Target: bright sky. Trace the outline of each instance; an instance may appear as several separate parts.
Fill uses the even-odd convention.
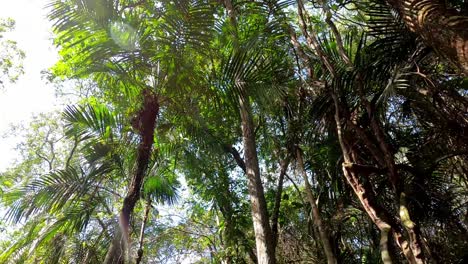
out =
[[[26,57],[23,63],[25,72],[14,85],[6,85],[5,90],[0,90],[0,135],[4,134],[8,129],[11,123],[26,123],[33,114],[52,110],[56,103],[54,95],[54,87],[41,80],[41,71],[48,68],[53,65],[57,58],[56,52],[52,45],[52,36],[50,24],[46,18],[47,11],[44,7],[50,0],[0,0],[0,17],[4,18],[9,17],[13,18],[16,22],[16,29],[11,33],[4,34],[5,38],[14,40],[18,42],[18,46],[25,52]],[[14,147],[18,138],[0,138],[0,171],[4,170],[16,157],[12,148]]]

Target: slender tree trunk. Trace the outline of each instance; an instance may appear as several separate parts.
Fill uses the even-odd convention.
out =
[[[136,168],[129,187],[127,195],[124,199],[119,219],[120,229],[116,234],[112,243],[109,249],[104,264],[124,263],[129,257],[130,227],[130,217],[137,202],[140,198],[140,193],[144,178],[145,173],[147,169],[154,141],[154,132],[156,123],[156,119],[159,112],[158,98],[151,90],[145,89],[142,93],[144,102],[142,108],[132,123],[133,128],[140,134],[141,140],[138,147]]]
[[[244,159],[246,172],[248,180],[248,190],[251,202],[251,211],[253,222],[256,241],[257,259],[259,264],[276,264],[274,241],[269,221],[267,206],[264,194],[264,191],[260,175],[260,170],[258,160],[254,130],[254,126],[249,98],[244,86],[240,85],[239,90],[239,102],[244,151]],[[237,31],[237,22],[236,13],[233,4],[230,0],[224,0],[224,4],[227,11],[230,22],[234,29],[233,34],[233,40],[236,47],[239,43]],[[243,80],[236,80],[236,83],[243,83]]]
[[[468,16],[464,16],[455,11],[446,8],[444,2],[437,0],[387,0],[389,4],[398,10],[405,23],[410,30],[422,37],[426,45],[431,46],[466,75],[468,74]]]
[[[406,250],[406,246],[402,248],[406,258],[411,262],[409,263],[421,264],[425,263],[425,260],[421,246],[421,240],[419,234],[416,230],[415,223],[411,220],[409,211],[408,211],[406,203],[406,196],[403,191],[402,184],[394,158],[394,155],[386,141],[386,137],[383,131],[380,123],[373,112],[373,107],[365,97],[363,91],[361,84],[363,83],[359,74],[357,79],[359,80],[358,87],[362,103],[366,110],[370,121],[370,126],[377,142],[383,157],[383,161],[387,169],[388,175],[394,191],[396,199],[396,203],[399,207],[399,213],[400,219],[408,235],[411,254]],[[373,145],[369,141],[367,145]]]
[[[148,218],[151,207],[151,201],[149,197],[146,202],[144,218],[143,219],[141,228],[140,232],[139,243],[139,248],[137,254],[137,258],[135,263],[138,264],[141,262],[143,254],[143,253],[144,233]]]
[[[327,260],[327,264],[337,264],[337,259],[334,252],[332,244],[330,240],[330,236],[327,228],[323,222],[316,202],[315,196],[312,191],[312,187],[309,182],[307,174],[304,167],[304,163],[301,151],[298,147],[296,153],[298,167],[300,172],[304,180],[305,184],[305,189],[307,196],[308,201],[311,207],[312,211],[313,222],[316,228],[318,229],[320,238]]]
[[[364,209],[371,219],[374,224],[376,225],[380,232],[380,242],[381,258],[384,264],[389,264],[393,263],[390,256],[389,245],[389,234],[391,231],[391,225],[383,219],[387,218],[383,214],[382,209],[378,205],[373,203],[372,195],[372,191],[364,185],[360,183],[355,171],[351,169],[348,165],[353,163],[350,155],[350,151],[343,138],[343,131],[341,125],[340,114],[338,99],[335,93],[332,91],[332,96],[335,108],[335,120],[338,138],[340,146],[341,147],[344,161],[342,169],[345,177],[361,203]]]
[[[276,264],[275,255],[274,241],[270,227],[268,214],[264,191],[261,179],[256,147],[253,122],[250,103],[246,95],[241,95],[239,100],[240,106],[240,112],[242,123],[242,130],[245,160],[248,182],[248,190],[250,195],[252,216],[256,241],[257,254],[258,264]]]
[[[276,247],[278,239],[278,221],[280,208],[281,204],[281,200],[283,187],[284,178],[288,167],[289,165],[289,160],[288,158],[285,160],[281,161],[281,165],[280,174],[278,180],[277,189],[275,197],[275,201],[274,208],[272,213],[271,222],[272,235],[274,240],[274,247],[276,250]]]
[[[108,264],[124,264],[125,262],[125,248],[128,247],[124,244],[127,242],[123,239],[121,228],[118,224],[114,233],[114,237],[110,245],[103,263]]]
[[[406,198],[406,194],[402,191],[400,177],[391,151],[388,145],[385,141],[384,135],[380,127],[374,117],[371,117],[371,125],[380,147],[383,153],[384,159],[386,163],[389,176],[395,191],[396,201],[399,207],[399,213],[400,219],[408,235],[410,247],[412,254],[404,252],[407,259],[411,259],[411,263],[421,264],[425,263],[425,260],[421,246],[421,240],[419,235],[416,231],[415,223],[411,219],[410,214],[407,208]]]

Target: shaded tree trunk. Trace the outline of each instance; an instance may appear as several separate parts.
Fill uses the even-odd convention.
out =
[[[421,246],[421,240],[419,234],[416,230],[415,223],[411,219],[410,214],[407,208],[406,195],[402,190],[400,177],[390,148],[385,141],[385,137],[383,132],[375,117],[371,117],[371,126],[381,149],[387,169],[389,177],[392,183],[395,192],[396,202],[399,207],[399,213],[400,219],[408,235],[411,254],[404,252],[407,259],[412,263],[421,264],[425,263],[425,258],[424,258]]]
[[[274,241],[274,248],[276,249],[278,238],[278,225],[279,213],[281,204],[282,194],[284,179],[287,169],[289,165],[289,157],[285,160],[281,161],[281,165],[280,174],[278,179],[277,190],[275,196],[275,202],[274,207],[271,218],[271,224],[272,234]]]
[[[426,45],[431,46],[466,75],[468,74],[468,16],[463,16],[454,10],[448,10],[443,2],[436,0],[388,0],[389,4],[398,10],[406,25],[411,31],[422,37]]]
[[[314,225],[318,229],[320,238],[327,260],[327,264],[337,264],[337,259],[335,255],[328,230],[327,226],[323,223],[316,201],[315,196],[312,191],[312,187],[309,182],[307,174],[304,167],[304,163],[301,151],[298,147],[296,153],[297,161],[299,170],[304,180],[305,184],[305,189],[308,201],[311,207],[312,216]]]
[[[394,154],[386,141],[386,137],[381,125],[373,110],[374,108],[364,95],[362,84],[363,82],[361,75],[359,73],[357,77],[360,82],[357,86],[358,88],[362,103],[367,112],[368,117],[370,121],[370,126],[378,146],[382,155],[378,157],[384,159],[379,162],[383,162],[383,166],[385,167],[395,194],[396,203],[399,208],[399,214],[401,222],[407,233],[409,238],[409,247],[411,251],[411,255],[406,249],[407,247],[402,248],[403,252],[410,263],[422,264],[426,262],[421,247],[421,240],[419,234],[416,230],[415,223],[411,220],[409,211],[408,211],[406,203],[406,196],[403,190],[403,183],[401,180],[394,158]],[[371,146],[373,142],[366,142],[366,146]]]
[[[356,155],[348,145],[344,138],[339,114],[340,110],[337,95],[332,91],[332,96],[335,106],[335,116],[338,138],[343,154],[343,173],[356,194],[368,215],[380,231],[381,238],[380,243],[381,255],[383,263],[392,263],[390,255],[390,234],[392,234],[395,241],[402,251],[409,263],[425,263],[419,247],[415,241],[416,237],[408,231],[408,227],[415,228],[404,225],[410,237],[410,243],[405,239],[401,233],[401,225],[394,221],[398,216],[393,217],[389,211],[375,203],[375,199],[372,187],[369,183],[361,183],[357,174],[363,174],[360,176],[367,176],[372,173],[383,170],[370,166],[365,166],[357,164]],[[375,130],[374,131],[380,149],[372,148],[371,153],[375,154],[383,152],[384,144],[388,152],[388,147],[382,139],[383,135],[379,131]],[[398,189],[399,179],[394,167],[394,170],[387,168],[390,180],[395,191]],[[383,158],[376,159],[380,164],[389,166],[391,160],[394,165],[393,156],[386,152],[386,154],[382,154]],[[369,138],[363,136],[366,147],[374,145]],[[409,218],[406,208],[400,207],[400,213],[405,212]],[[371,117],[371,127],[376,125],[376,120]],[[357,134],[361,137],[363,132]],[[368,104],[365,105],[369,112]],[[400,219],[407,218],[400,216]],[[355,129],[360,127],[356,126]]]
[[[332,91],[332,96],[335,108],[335,120],[337,133],[339,142],[342,152],[344,161],[342,167],[345,178],[352,188],[362,205],[364,209],[374,224],[376,225],[380,232],[380,243],[379,243],[381,254],[381,259],[384,264],[391,264],[393,262],[390,256],[389,237],[392,227],[384,215],[382,208],[373,202],[372,195],[372,191],[364,185],[360,183],[355,171],[349,168],[348,164],[353,164],[353,161],[351,160],[350,151],[344,139],[343,130],[341,125],[340,114],[338,99],[335,93]]]
[[[134,263],[138,264],[141,262],[143,255],[144,234],[144,233],[149,215],[149,214],[151,207],[151,201],[149,197],[146,202],[144,218],[143,219],[141,228],[140,232],[139,243],[139,248],[137,254],[136,262]]]
[[[136,204],[140,197],[140,193],[144,178],[145,173],[147,169],[154,141],[154,132],[156,123],[156,119],[159,112],[158,98],[151,90],[145,89],[142,93],[144,102],[141,109],[136,117],[132,121],[133,128],[140,134],[141,140],[138,147],[136,169],[130,183],[127,195],[124,199],[122,208],[120,213],[119,222],[120,229],[116,234],[106,256],[104,264],[124,263],[129,256],[128,251],[130,228],[130,218]]]
[[[121,228],[118,224],[114,233],[114,236],[107,252],[105,259],[103,263],[108,264],[124,264],[125,262],[125,252],[126,244],[125,246],[126,241],[123,238]]]

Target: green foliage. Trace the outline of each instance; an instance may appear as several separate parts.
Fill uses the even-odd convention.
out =
[[[6,34],[14,29],[15,25],[15,21],[13,19],[9,18],[6,19],[0,18],[0,88],[5,87],[5,83],[14,82],[24,73],[23,69],[22,60],[24,59],[25,55],[24,51],[20,50],[17,45],[16,41],[4,37],[6,32]]]
[[[355,162],[379,169],[373,173],[356,172],[358,182],[367,188],[366,197],[385,210],[396,226],[401,227],[395,188],[390,181],[388,163],[381,158],[391,159],[399,175],[398,190],[405,193],[410,214],[423,241],[423,252],[428,262],[455,263],[463,258],[467,245],[467,119],[466,78],[456,74],[413,34],[408,31],[399,14],[380,1],[353,1],[308,2],[299,14],[295,1],[231,1],[236,21],[231,21],[226,9],[228,1],[109,1],[51,1],[49,18],[54,23],[55,43],[60,48],[60,61],[51,69],[50,80],[55,82],[73,80],[79,93],[88,95],[64,109],[61,115],[39,115],[29,127],[17,127],[12,131],[24,131],[25,141],[18,146],[22,160],[0,175],[1,205],[6,208],[6,217],[0,228],[7,229],[7,223],[16,223],[22,230],[10,230],[0,244],[0,263],[103,263],[109,247],[119,232],[119,214],[139,164],[141,111],[147,90],[155,95],[159,111],[149,161],[144,167],[139,201],[130,216],[129,258],[135,259],[139,248],[143,250],[143,263],[251,263],[256,261],[255,238],[245,162],[249,162],[244,155],[239,99],[249,100],[263,187],[271,220],[277,217],[278,227],[276,258],[278,263],[321,263],[326,261],[318,225],[306,196],[306,186],[297,164],[297,150],[301,151],[322,224],[328,235],[337,263],[380,263],[379,231],[353,190],[353,182],[345,178],[342,169],[343,156],[339,136]],[[395,240],[391,239],[391,253],[395,263],[405,260]],[[0,34],[13,24],[7,20],[0,27]],[[342,131],[338,131],[335,116],[337,109]],[[280,181],[281,167],[287,160],[288,164]],[[332,93],[338,95],[336,108],[331,97]],[[403,238],[409,239],[402,227]]]

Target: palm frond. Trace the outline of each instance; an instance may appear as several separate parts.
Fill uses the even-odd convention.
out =
[[[99,137],[103,139],[112,139],[114,133],[117,126],[119,117],[108,109],[105,105],[100,104],[88,105],[84,106],[68,106],[63,113],[66,122],[66,135],[77,135],[85,139],[92,137]]]
[[[13,190],[5,195],[5,202],[10,205],[6,217],[14,222],[18,222],[23,219],[27,218],[38,213],[45,212],[52,214],[61,210],[65,205],[70,204],[72,205],[80,201],[85,194],[90,195],[97,190],[88,187],[94,185],[97,180],[102,180],[103,175],[110,173],[113,169],[110,165],[105,163],[99,166],[91,166],[87,174],[81,174],[71,167],[56,171],[42,176],[23,187]]]

